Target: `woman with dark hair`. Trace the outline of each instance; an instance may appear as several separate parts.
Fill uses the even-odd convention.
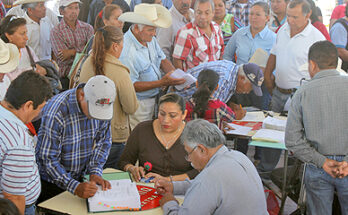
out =
[[[113,102],[114,110],[114,116],[111,121],[112,139],[112,145],[107,162],[104,167],[118,168],[117,163],[123,150],[130,131],[129,124],[128,115],[134,113],[138,106],[137,100],[133,84],[130,78],[129,69],[121,63],[118,59],[122,51],[123,45],[123,34],[120,28],[112,26],[106,26],[97,30],[93,43],[92,54],[87,58],[82,67],[79,81],[81,83],[85,83],[92,77],[96,75],[103,75],[114,81],[116,88],[117,95],[114,104]]]
[[[32,48],[26,45],[28,39],[27,34],[26,19],[18,17],[13,15],[9,15],[1,20],[0,29],[0,36],[3,41],[7,43],[11,43],[17,46],[20,51],[21,55],[19,64],[17,68],[13,71],[7,74],[11,81],[15,79],[19,75],[25,71],[29,70],[33,70],[37,72],[42,75],[46,75],[46,69],[42,67],[38,64],[34,64],[39,60]]]
[[[235,114],[226,104],[219,100],[214,100],[210,99],[215,90],[219,89],[218,88],[219,75],[213,70],[206,69],[201,71],[198,77],[196,85],[198,89],[193,95],[191,99],[186,103],[186,111],[187,109],[186,122],[194,119],[201,118],[205,119],[217,125],[222,131],[225,126],[225,123],[231,123],[235,118]]]
[[[311,24],[321,32],[325,37],[328,41],[331,41],[331,39],[326,27],[325,26],[320,20],[319,18],[318,9],[316,6],[314,1],[312,0],[307,0],[311,7],[311,17],[310,15]]]
[[[122,21],[118,20],[118,17],[123,13],[121,7],[115,4],[111,4],[104,7],[102,11],[100,11],[100,12],[96,18],[94,26],[94,30],[96,31],[100,28],[106,26],[114,26],[119,28],[122,29],[124,24]]]
[[[186,115],[185,103],[182,97],[174,93],[169,93],[159,98],[159,111],[158,118],[154,120],[141,122],[133,130],[127,142],[126,146],[119,163],[120,168],[125,171],[129,171],[133,176],[136,181],[138,181],[143,177],[147,178],[152,177],[155,179],[162,179],[178,181],[182,181],[186,179],[193,179],[198,173],[185,158],[186,153],[183,145],[181,144],[180,139],[182,133],[185,126],[184,120]],[[144,166],[147,166],[148,164],[153,166],[145,172]],[[134,166],[138,159],[139,163],[139,166]]]

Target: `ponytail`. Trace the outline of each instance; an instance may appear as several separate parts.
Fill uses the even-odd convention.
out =
[[[193,111],[198,117],[199,118],[204,118],[205,116],[205,112],[206,112],[209,100],[212,94],[218,85],[219,77],[219,76],[215,71],[207,69],[201,71],[197,79],[198,84],[198,88],[196,92],[194,93],[192,97],[195,104]]]
[[[113,26],[106,26],[98,29],[96,33],[93,41],[92,54],[92,60],[94,67],[95,75],[105,75],[104,67],[105,57],[107,52],[110,48],[114,42],[117,43],[121,43],[123,39],[123,35],[122,31],[118,28]]]

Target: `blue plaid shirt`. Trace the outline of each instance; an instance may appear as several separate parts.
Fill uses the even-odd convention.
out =
[[[188,69],[186,73],[188,73],[197,78],[199,74],[202,70],[207,69],[213,70],[219,74],[219,89],[214,92],[212,100],[218,99],[226,104],[230,98],[231,98],[235,91],[238,71],[239,66],[234,63],[234,62],[226,60],[220,60],[218,61],[214,61],[203,63],[191,69]],[[193,83],[188,89],[178,90],[175,92],[180,95],[187,101],[189,100],[197,89],[196,87],[196,83]]]
[[[79,106],[77,101],[76,88],[64,92],[53,97],[45,106],[42,111],[42,121],[38,136],[38,142],[36,148],[36,156],[41,178],[44,180],[55,184],[61,188],[73,193],[79,184],[82,177],[86,174],[93,174],[101,176],[104,163],[105,163],[109,153],[112,141],[111,136],[110,121],[104,121],[93,119],[89,119],[84,115]],[[80,88],[85,85],[83,83],[77,87]]]

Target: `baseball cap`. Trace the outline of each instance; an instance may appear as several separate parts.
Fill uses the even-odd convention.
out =
[[[81,3],[81,1],[79,0],[60,0],[59,3],[59,7],[63,7],[61,6],[66,7],[69,5],[73,3]]]
[[[252,84],[253,89],[254,93],[258,96],[262,96],[262,91],[261,86],[264,80],[264,76],[262,71],[260,67],[257,65],[253,63],[248,63],[243,65],[243,69],[245,74],[249,80]]]
[[[115,100],[116,94],[116,90],[114,82],[110,79],[105,76],[101,75],[97,75],[89,79],[84,88],[85,99],[87,102],[88,107],[89,115],[93,118],[101,120],[111,120],[113,116],[113,104]]]

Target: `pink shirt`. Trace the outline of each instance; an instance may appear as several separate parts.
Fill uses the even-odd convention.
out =
[[[333,11],[331,17],[331,19],[339,19],[344,17],[345,15],[345,10],[346,4],[342,4],[344,5],[338,5]]]

